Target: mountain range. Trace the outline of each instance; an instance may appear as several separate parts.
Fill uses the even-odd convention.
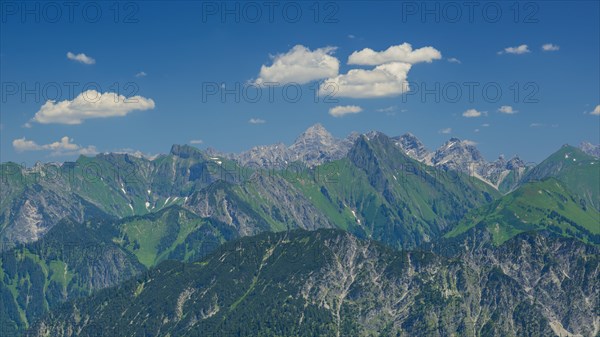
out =
[[[473,143],[453,138],[431,153],[412,133],[393,138],[376,131],[337,139],[318,124],[302,133],[291,146],[280,144],[257,147],[238,155],[174,144],[170,153],[153,158],[111,153],[79,158],[73,162],[40,164],[28,169],[13,163],[3,163],[0,208],[0,320],[3,336],[150,335],[155,336],[232,335],[448,336],[572,335],[595,336],[600,332],[598,248],[600,244],[600,162],[593,145],[582,145],[580,149],[566,145],[537,165],[527,164],[517,157],[487,162]]]

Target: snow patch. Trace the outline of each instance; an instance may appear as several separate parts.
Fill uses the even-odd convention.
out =
[[[354,210],[351,210],[352,213],[355,219],[358,223],[359,224],[361,224],[361,222],[359,218],[357,216]]]

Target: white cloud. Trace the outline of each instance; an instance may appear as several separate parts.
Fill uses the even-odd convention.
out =
[[[89,65],[97,63],[96,62],[94,58],[90,57],[83,53],[77,54],[71,53],[73,52],[68,52],[66,56],[69,58],[67,59]]]
[[[12,143],[13,147],[17,152],[32,151],[42,150],[44,148],[33,141],[23,138],[19,138],[21,139],[14,139]]]
[[[332,95],[336,97],[367,98],[383,97],[399,95],[408,91],[409,89],[407,78],[411,65],[406,63],[395,62],[377,66],[373,70],[357,69],[352,69],[346,74],[342,74],[328,79],[320,85],[320,93],[323,95]]]
[[[514,114],[518,112],[518,110],[514,110],[512,106],[501,106],[498,110],[498,112],[506,114]]]
[[[279,54],[272,57],[273,61],[271,66],[262,65],[259,76],[255,83],[274,82],[280,84],[292,83],[304,84],[316,80],[337,76],[339,69],[339,60],[331,55],[336,49],[335,47],[328,47],[317,49],[313,51],[302,45],[296,45],[291,50],[284,54]]]
[[[561,48],[557,45],[553,45],[555,44],[548,43],[543,45],[542,48],[543,51],[557,51]]]
[[[464,140],[463,139],[462,144],[469,146],[476,146],[478,143],[474,141],[470,140]]]
[[[545,125],[542,123],[532,123],[531,122],[530,127],[541,127]]]
[[[515,47],[508,47],[503,50],[504,51],[499,51],[498,54],[506,54],[504,53],[511,54],[516,54],[518,55],[528,53],[530,52],[527,45],[526,44],[522,44],[522,45]]]
[[[135,77],[139,78],[144,77],[148,76],[146,75],[148,74],[143,71],[138,72],[135,76]]]
[[[349,34],[347,37],[350,39],[354,39],[355,37],[355,35]]]
[[[450,134],[452,132],[452,128],[445,128],[440,130],[439,129],[439,133],[444,134]]]
[[[593,115],[600,115],[600,105],[597,105],[594,110],[589,114]]]
[[[451,63],[455,63],[459,64],[463,63],[458,59],[453,57],[452,58],[448,58],[447,61]]]
[[[253,124],[262,124],[266,123],[266,121],[262,119],[255,118],[251,118],[248,122],[248,123]]]
[[[93,90],[89,90],[80,94],[74,99],[70,101],[66,100],[59,102],[48,100],[35,115],[32,121],[44,124],[67,124],[71,125],[80,124],[86,119],[113,117],[120,117],[125,116],[131,112],[137,110],[145,110],[152,109],[156,106],[153,100],[139,96],[127,97],[113,93],[107,92],[103,94]]]
[[[488,127],[491,125],[489,123],[485,123],[480,126],[484,127]]]
[[[90,146],[84,147],[77,144],[73,143],[73,139],[65,136],[58,141],[52,143],[41,145],[38,144],[34,141],[23,138],[13,140],[12,145],[17,152],[34,151],[50,151],[52,156],[86,155],[93,155],[98,153],[95,146]]]
[[[339,106],[333,107],[329,109],[329,114],[334,117],[341,117],[348,114],[356,114],[362,112],[363,110],[360,106],[352,105],[348,105],[346,106]]]
[[[396,111],[397,110],[397,106],[391,106],[384,108],[376,109],[377,112],[387,112],[387,113]]]
[[[480,117],[482,115],[486,115],[487,113],[486,111],[482,112],[475,109],[469,109],[462,113],[462,115],[463,117],[472,118]]]
[[[198,139],[194,139],[196,140],[190,140],[189,143],[192,144],[197,145],[205,143],[202,141],[204,140]]]
[[[476,128],[477,129],[474,129],[475,134],[476,133],[480,132],[480,129]]]
[[[431,63],[434,60],[441,59],[441,53],[434,48],[429,46],[413,50],[411,45],[408,43],[403,43],[403,44],[390,47],[384,51],[377,52],[372,49],[366,48],[360,51],[353,52],[348,59],[348,64],[359,65],[369,65],[373,66],[393,62],[400,62],[412,64],[423,62]]]

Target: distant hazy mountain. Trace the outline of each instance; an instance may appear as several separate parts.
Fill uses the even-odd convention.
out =
[[[414,159],[427,165],[458,171],[477,178],[489,184],[503,193],[509,192],[517,187],[521,179],[530,167],[525,164],[520,158],[516,156],[507,161],[502,155],[497,161],[487,162],[473,143],[468,141],[462,141],[456,138],[452,138],[435,151],[431,152],[424,145],[415,135],[408,133],[403,135],[392,138],[394,144],[403,150],[405,154]],[[350,149],[358,137],[358,133],[353,133],[343,140],[333,137],[320,123],[312,126],[299,136],[293,144],[289,147],[282,143],[254,147],[247,151],[239,154],[218,154],[237,161],[242,165],[267,168],[287,166],[296,161],[303,163],[310,167],[343,158]]]
[[[429,165],[455,171],[461,172],[480,179],[504,193],[512,190],[518,186],[520,180],[529,168],[518,156],[506,161],[502,155],[498,160],[491,162],[487,162],[473,143],[468,141],[462,141],[457,138],[452,138],[435,151],[433,152],[428,151],[423,144],[413,135],[409,133],[395,138],[395,144],[401,148],[407,155],[414,159]]]
[[[343,158],[351,147],[358,134],[353,134],[345,139],[338,139],[334,137],[320,124],[315,124],[302,133],[295,141],[292,145],[288,147],[282,143],[272,145],[260,146],[256,146],[249,150],[238,155],[231,156],[236,159],[243,165],[251,165],[268,168],[285,166],[295,161],[299,161],[311,167],[327,162]]]
[[[396,146],[400,147],[404,152],[405,154],[414,159],[424,163],[431,166],[433,155],[417,137],[411,133],[408,133],[401,136],[394,137],[392,138]]]
[[[588,142],[582,142],[580,145],[580,149],[587,154],[595,157],[600,158],[600,144],[596,145],[594,145]]]

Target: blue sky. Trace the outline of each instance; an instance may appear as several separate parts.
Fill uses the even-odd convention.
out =
[[[174,143],[216,148],[226,152],[238,152],[257,145],[282,141],[289,144],[308,126],[319,122],[339,138],[353,131],[379,130],[391,136],[412,132],[432,150],[452,136],[474,141],[487,159],[518,154],[525,160],[538,162],[565,143],[600,142],[600,116],[593,113],[600,103],[600,6],[598,1],[504,2],[478,2],[472,9],[459,2],[414,2],[372,1],[326,2],[279,2],[272,10],[263,2],[159,2],[89,2],[71,9],[60,2],[3,2],[0,35],[0,76],[2,81],[0,160],[22,162],[74,160],[79,154],[114,151],[140,151],[147,154],[166,153]],[[318,94],[323,82],[336,84],[335,103]],[[260,99],[254,101],[258,81],[269,82],[275,80],[281,85],[270,88],[262,87]],[[235,91],[238,85],[239,103],[231,93],[221,97],[224,90]],[[103,97],[90,95],[95,88]]]

